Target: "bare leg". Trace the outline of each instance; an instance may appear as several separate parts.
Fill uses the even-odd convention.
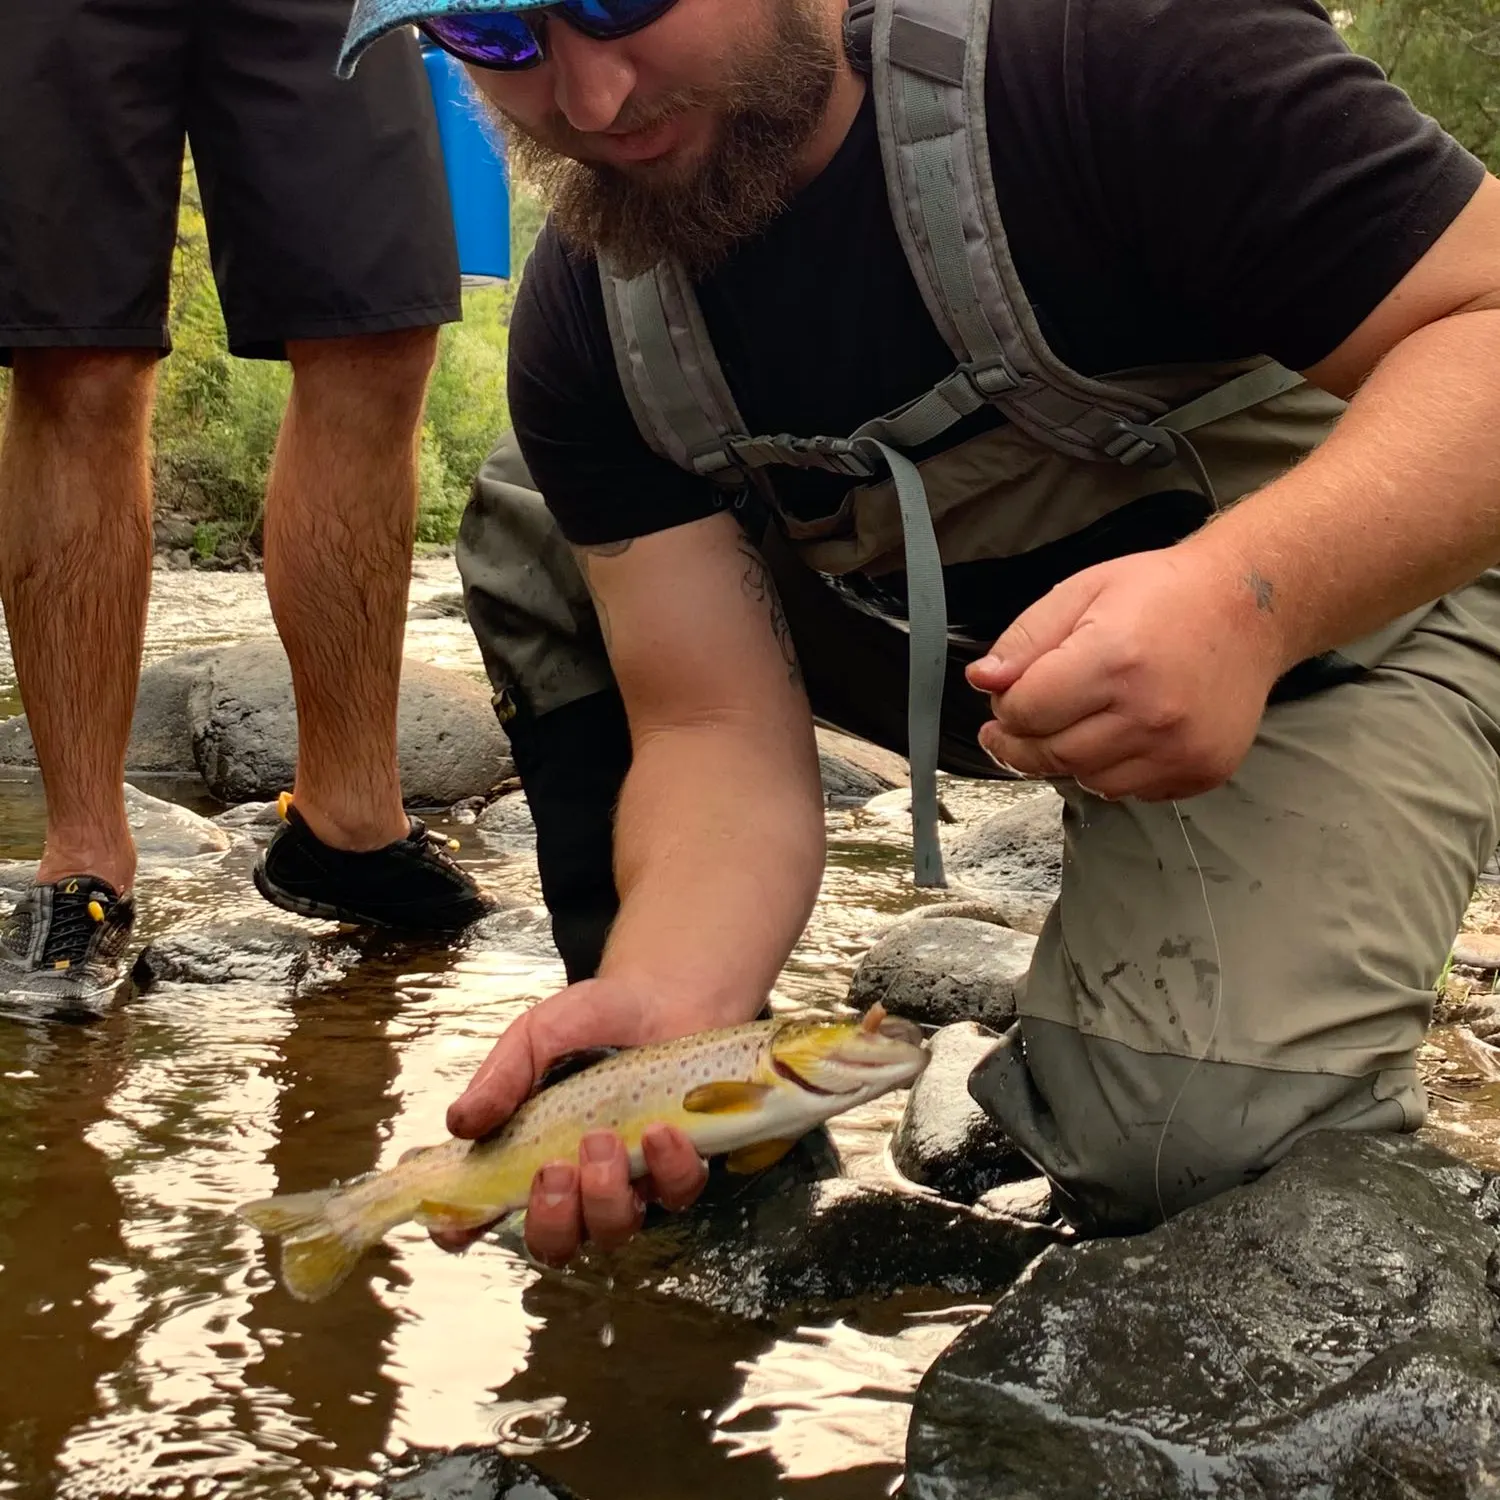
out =
[[[133,885],[136,857],[123,800],[124,765],[139,676],[151,575],[151,493],[147,444],[157,356],[153,350],[17,350],[4,444],[0,451],[0,586],[19,683],[47,793],[47,842],[38,877],[44,883],[77,873],[99,875],[124,895]]]
[[[299,728],[299,754],[295,793],[298,810],[319,839],[335,848],[357,851],[379,848],[407,835],[396,758],[397,705],[417,496],[416,449],[428,378],[436,349],[436,330],[424,330],[290,344],[294,386],[268,486],[264,543],[266,584],[274,616],[291,664]]]

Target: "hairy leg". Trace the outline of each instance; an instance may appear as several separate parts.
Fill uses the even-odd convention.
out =
[[[417,496],[416,450],[428,378],[436,348],[436,331],[422,330],[289,344],[293,389],[268,487],[265,529],[265,574],[272,610],[291,665],[299,727],[299,754],[295,793],[298,809],[319,840],[348,851],[376,849],[407,835],[396,757],[397,705]]]
[[[44,882],[83,872],[103,877],[123,894],[133,885],[136,858],[123,801],[124,764],[138,682],[151,573],[151,494],[148,441],[157,356],[154,350],[19,349],[15,353],[14,377],[0,462],[0,587],[17,673],[46,789],[48,834],[38,878]]]

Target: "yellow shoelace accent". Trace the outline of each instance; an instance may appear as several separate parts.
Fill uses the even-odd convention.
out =
[[[277,798],[277,810],[279,818],[283,821],[287,821],[288,811],[293,802],[293,794],[289,792],[282,792]]]
[[[96,923],[102,923],[105,919],[105,912],[100,902],[96,900],[91,900],[87,909],[90,915]]]

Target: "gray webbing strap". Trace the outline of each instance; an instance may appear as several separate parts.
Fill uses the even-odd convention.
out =
[[[941,559],[922,477],[914,464],[898,451],[872,437],[855,444],[862,457],[888,465],[899,504],[904,539],[908,602],[908,756],[911,778],[915,884],[920,887],[946,887],[938,829],[939,819],[936,777],[947,658],[948,623]]]
[[[1249,409],[1305,383],[1304,377],[1274,361],[1270,361],[1208,391],[1203,395],[1157,418],[1156,425],[1182,434],[1211,424],[1238,412]]]
[[[1001,219],[989,155],[984,84],[992,0],[877,0],[872,55],[875,104],[893,216],[909,263],[930,312],[959,361],[981,374],[1001,374],[991,398],[1018,426],[1053,449],[1076,458],[1098,460],[1121,420],[1142,425],[1167,409],[1160,401],[1074,372],[1050,351],[1016,272]]]
[[[747,434],[704,324],[697,299],[679,268],[667,263],[637,277],[617,277],[601,260],[599,268],[604,305],[622,388],[642,435],[656,451],[680,467],[711,477],[740,479],[727,454],[728,443]]]

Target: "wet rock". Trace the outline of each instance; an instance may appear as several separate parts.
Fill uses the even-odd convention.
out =
[[[1030,1177],[993,1188],[981,1197],[976,1206],[984,1211],[1008,1216],[1028,1222],[1051,1225],[1058,1218],[1053,1207],[1050,1183],[1045,1176]]]
[[[193,545],[197,530],[197,523],[192,518],[168,511],[158,512],[153,521],[153,548],[158,552],[172,552],[190,549]]]
[[[266,799],[293,785],[296,751],[296,721],[289,669],[279,641],[256,641],[218,651],[194,688],[191,700],[194,758],[213,795],[227,802]],[[487,690],[464,676],[408,660],[402,672],[398,745],[403,794],[410,805],[443,806],[483,791],[514,770],[506,741],[493,714]]]
[[[209,985],[244,983],[294,988],[341,979],[358,957],[356,950],[328,924],[317,924],[287,916],[257,914],[177,927],[153,939],[136,958],[131,977],[142,991],[163,982]]]
[[[1500,935],[1465,932],[1460,934],[1452,949],[1452,958],[1454,963],[1486,971],[1500,971]]]
[[[865,955],[853,977],[847,1003],[862,1010],[878,1000],[889,1012],[935,1027],[965,1020],[978,1020],[998,1032],[1015,1018],[1016,988],[1028,970],[1036,938],[992,923],[963,918],[938,916],[904,920],[887,931]]]
[[[819,753],[835,756],[882,783],[881,790],[909,785],[909,767],[904,757],[852,735],[820,726],[815,731]]]
[[[173,571],[190,571],[193,564],[193,553],[189,550],[184,548],[173,550],[167,554],[167,564],[169,569]]]
[[[931,1061],[912,1089],[891,1146],[893,1163],[906,1178],[954,1202],[973,1204],[995,1186],[1034,1176],[1036,1169],[968,1093],[968,1075],[999,1041],[997,1035],[969,1022],[944,1027],[930,1039]]]
[[[1486,1043],[1500,1041],[1500,995],[1489,993],[1471,993],[1461,1002],[1445,1009],[1444,1019],[1467,1028],[1479,1040]]]
[[[914,919],[961,918],[987,922],[1033,935],[1039,935],[1055,901],[1053,895],[1020,891],[1002,891],[989,895],[967,892],[960,884],[950,882],[950,899],[919,908],[910,915]]]
[[[890,784],[880,777],[833,753],[820,750],[819,757],[821,782],[825,800],[830,806],[861,804],[890,789]]]
[[[871,798],[862,808],[866,815],[888,824],[910,830],[912,823],[912,793],[909,786],[900,786]],[[951,824],[959,821],[940,795],[938,802],[939,823]]]
[[[492,802],[478,817],[475,827],[485,838],[486,843],[502,853],[534,854],[536,846],[536,829],[526,797],[521,793],[512,793]]]
[[[1055,896],[1060,886],[1062,850],[1062,797],[1048,786],[1018,799],[1010,806],[954,836],[944,859],[950,877],[984,891],[1024,891]]]
[[[906,1500],[983,1496],[988,1500],[1066,1500],[1098,1495],[1127,1500],[1214,1495],[1226,1500],[1291,1500],[1313,1494],[1373,1500],[1493,1495],[1500,1418],[1500,1364],[1492,1338],[1500,1303],[1485,1281],[1498,1236],[1474,1211],[1485,1181],[1477,1171],[1412,1138],[1328,1133],[1308,1138],[1259,1182],[1192,1209],[1150,1234],[1051,1251],[932,1367],[918,1391],[908,1445]]]
[[[419,600],[409,612],[408,619],[430,619],[445,618],[466,619],[466,613],[462,591],[444,591]]]
[[[175,804],[153,797],[128,784],[124,789],[127,817],[141,861],[170,861],[223,853],[233,846],[233,835],[211,821]]]
[[[742,1186],[724,1202],[705,1211],[679,1215],[642,1234],[596,1268],[614,1276],[616,1286],[633,1286],[685,1299],[731,1315],[760,1319],[825,1310],[859,1299],[887,1296],[904,1287],[931,1287],[966,1296],[991,1295],[1010,1284],[1043,1249],[1059,1241],[1060,1235],[1041,1226],[981,1213],[926,1196],[875,1190],[841,1178],[770,1190]]]
[[[478,950],[496,950],[531,958],[559,960],[552,937],[550,916],[544,906],[513,902],[512,898],[496,897],[491,893],[493,899],[498,899],[500,907],[465,930],[466,944]]]
[[[415,1468],[405,1468],[386,1477],[377,1493],[384,1500],[579,1500],[576,1492],[545,1476],[531,1466],[488,1449],[468,1445],[454,1450],[421,1458]]]
[[[218,826],[231,830],[260,832],[273,831],[281,825],[278,801],[270,801],[242,803],[215,816],[212,820]]]

